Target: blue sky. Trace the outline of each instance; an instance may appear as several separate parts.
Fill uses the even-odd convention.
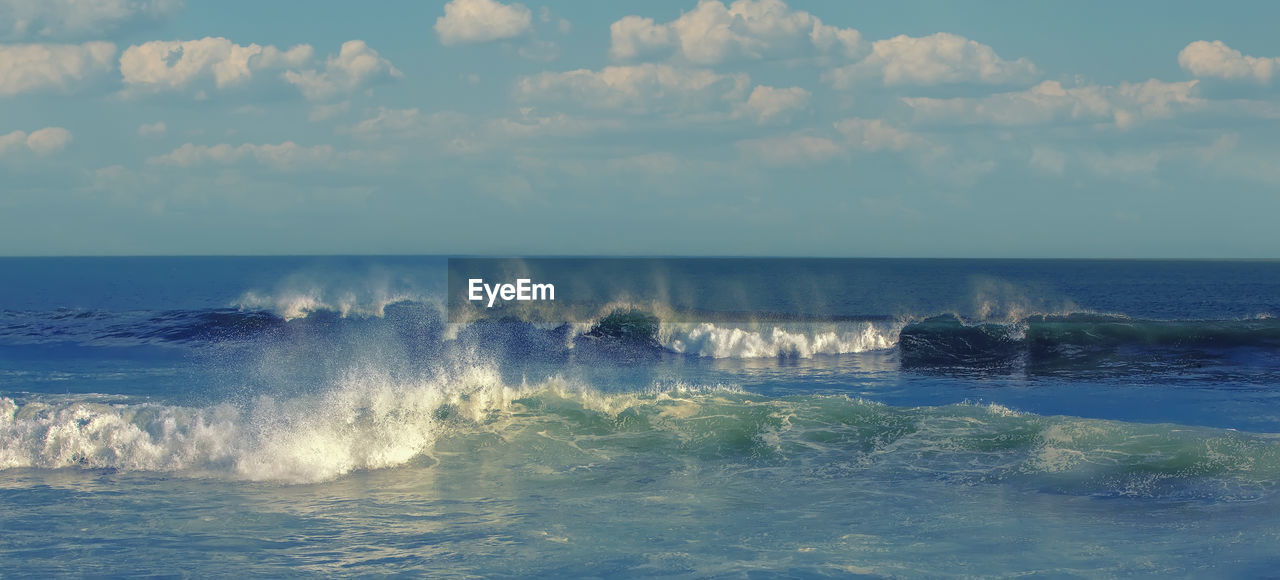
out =
[[[1280,41],[1273,30],[1280,8],[1275,3],[1126,2],[783,2],[779,0],[610,2],[182,2],[178,0],[0,0],[0,255],[423,253],[1022,257],[1276,257],[1280,246]]]

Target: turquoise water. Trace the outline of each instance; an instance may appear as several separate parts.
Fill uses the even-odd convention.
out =
[[[844,261],[835,272],[861,284],[832,284],[832,293],[867,315],[833,322],[663,323],[652,344],[635,345],[578,329],[508,324],[450,325],[441,311],[444,261],[434,258],[5,259],[0,319],[0,575],[178,575],[697,576],[1094,576],[1265,577],[1279,569],[1280,363],[1270,317],[1280,304],[1280,264],[1197,262]]]

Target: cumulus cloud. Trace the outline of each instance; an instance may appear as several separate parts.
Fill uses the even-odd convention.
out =
[[[520,79],[516,87],[516,97],[527,101],[538,100],[570,103],[588,108],[613,110],[639,114],[656,112],[675,113],[705,110],[718,105],[740,102],[745,98],[750,78],[744,74],[719,74],[707,69],[679,68],[664,64],[645,63],[638,65],[606,67],[599,71],[582,69],[558,73],[548,72]]]
[[[693,163],[686,159],[668,152],[652,152],[609,159],[602,164],[611,172],[623,172],[636,174],[641,177],[648,177],[672,175],[691,167]]]
[[[832,125],[839,137],[835,139],[809,133],[796,133],[788,135],[746,140],[737,142],[738,149],[752,159],[768,165],[783,166],[797,166],[819,164],[851,153],[872,153],[887,152],[908,155],[919,162],[930,163],[948,154],[948,149],[916,133],[896,127],[881,119],[847,118],[837,121]]]
[[[624,122],[610,119],[587,119],[570,116],[562,113],[543,116],[535,115],[530,110],[517,119],[504,118],[489,120],[483,127],[485,134],[495,139],[505,140],[547,137],[579,137],[603,131],[620,130],[624,128]]]
[[[877,152],[882,151],[903,152],[909,150],[926,150],[934,148],[933,144],[926,139],[914,133],[894,127],[883,120],[877,119],[849,118],[838,121],[833,126],[843,136],[852,149],[867,152]]]
[[[1127,128],[1145,120],[1168,118],[1180,111],[1196,109],[1205,103],[1196,94],[1197,81],[1171,83],[1151,79],[1141,83],[1122,83],[1118,86],[1087,85],[1075,87],[1063,87],[1059,81],[1045,81],[1027,90],[1001,93],[978,98],[939,99],[935,98],[904,98],[903,102],[913,109],[917,121],[968,124],[989,124],[1011,126],[1031,125],[1073,121],[1110,122],[1121,128]]]
[[[164,122],[157,122],[153,123],[140,125],[138,129],[138,135],[144,137],[155,137],[162,136],[166,133],[167,128]]]
[[[22,131],[14,131],[4,135],[0,135],[0,155],[20,145],[25,145],[27,134]]]
[[[521,57],[529,60],[547,62],[554,60],[560,56],[560,48],[556,43],[548,41],[532,40],[526,46],[519,47],[517,54]]]
[[[171,16],[182,7],[181,0],[0,0],[0,23],[8,23],[7,30],[0,29],[0,37],[53,39],[82,38],[100,38],[121,28],[135,23],[160,21]]]
[[[313,58],[313,49],[308,45],[298,45],[286,50],[255,44],[239,45],[220,37],[207,37],[201,39],[185,41],[153,41],[127,48],[120,58],[120,68],[124,83],[133,90],[154,91],[180,91],[198,83],[212,81],[215,88],[222,89],[242,84],[252,79],[255,72],[266,70],[301,66]]]
[[[871,55],[856,63],[833,69],[824,74],[824,79],[838,89],[848,89],[862,82],[877,82],[887,86],[930,86],[965,83],[986,84],[1011,84],[1029,82],[1039,75],[1037,67],[1024,57],[1013,61],[1003,59],[989,46],[950,33],[938,33],[923,37],[911,37],[904,35],[872,43]]]
[[[786,135],[738,141],[735,145],[745,160],[767,166],[782,167],[800,167],[813,166],[835,161],[847,161],[866,155],[890,155],[899,157],[918,169],[918,174],[952,187],[970,187],[997,167],[996,162],[973,152],[962,151],[958,153],[949,146],[924,135],[895,126],[882,119],[846,118],[833,123],[830,130],[822,132],[803,131]]]
[[[827,162],[841,155],[844,150],[839,144],[825,137],[803,134],[789,135],[739,141],[736,145],[740,152],[753,161],[766,165],[780,167],[790,167],[815,165]]]
[[[429,113],[423,113],[417,108],[398,109],[381,107],[371,116],[353,125],[339,128],[339,132],[365,141],[380,142],[391,140],[427,140],[438,141],[459,140],[455,145],[458,150],[469,150],[471,146],[461,141],[472,138],[472,120],[464,114],[448,111]]]
[[[569,34],[572,29],[572,24],[568,19],[555,17],[548,7],[544,6],[539,9],[539,20],[544,23],[554,24],[556,29],[560,34],[565,35]]]
[[[104,75],[112,69],[112,61],[116,51],[115,44],[103,42],[91,42],[79,45],[35,44],[0,45],[0,96],[9,96],[27,92],[50,90],[68,92],[83,82],[97,76]]]
[[[283,74],[286,81],[298,87],[308,100],[321,100],[329,98],[336,94],[353,92],[374,82],[391,78],[402,78],[403,74],[364,42],[359,40],[352,40],[343,44],[338,55],[330,57],[326,62],[323,70],[311,69],[300,71],[287,71]]]
[[[858,56],[864,49],[860,33],[853,29],[842,29],[822,23],[820,19],[805,11],[793,10],[780,0],[737,0],[728,6],[717,0],[701,0],[695,9],[670,22],[658,24],[651,18],[627,16],[611,24],[611,55],[617,59],[633,59],[648,54],[676,53],[692,63],[707,65],[738,59],[752,60],[796,57],[815,52],[842,54],[851,58]]]
[[[755,87],[740,110],[758,123],[762,124],[807,107],[811,92],[799,87],[793,87],[781,89],[763,85]]]
[[[441,44],[448,46],[463,44],[479,43],[518,37],[530,31],[532,15],[530,10],[521,4],[504,4],[495,0],[454,0],[444,5],[444,15],[436,19],[435,28]]]
[[[530,139],[555,138],[576,138],[602,131],[624,129],[626,124],[618,119],[592,119],[576,117],[561,113],[537,115],[531,107],[523,108],[520,115],[514,118],[477,119],[461,113],[446,111],[424,113],[417,108],[397,109],[384,107],[357,123],[339,128],[338,132],[369,143],[414,142],[416,151],[426,146],[442,153],[468,155],[511,147]]]
[[[26,145],[34,152],[41,155],[46,155],[63,149],[72,141],[72,132],[60,127],[51,127],[34,131],[26,137]]]
[[[278,144],[252,144],[248,143],[237,146],[222,144],[210,146],[186,143],[167,154],[150,158],[147,162],[154,165],[188,168],[209,164],[220,165],[230,165],[248,160],[278,170],[288,170],[325,165],[337,157],[333,148],[327,145],[305,147],[289,141]]]
[[[126,48],[120,59],[120,70],[128,91],[134,93],[157,92],[179,92],[193,89],[202,90],[208,88],[222,90],[245,85],[259,75],[282,79],[287,83],[297,87],[308,100],[322,100],[341,94],[354,92],[380,80],[402,76],[400,72],[363,41],[353,40],[343,44],[338,54],[331,56],[321,65],[315,61],[315,50],[309,45],[297,45],[285,50],[269,45],[240,45],[222,37],[207,37],[202,39],[183,41],[154,41]]]
[[[395,109],[383,107],[378,109],[377,114],[361,121],[344,131],[355,136],[368,139],[379,139],[391,136],[409,136],[417,133],[417,129],[421,126],[424,116],[417,108],[403,109]]]
[[[1171,83],[1150,79],[1141,83],[1122,83],[1113,90],[1112,102],[1117,111],[1115,115],[1117,125],[1125,128],[1141,120],[1170,118],[1182,110],[1193,110],[1204,105],[1205,101],[1197,96],[1198,81],[1190,81]]]
[[[1262,84],[1269,84],[1273,75],[1280,71],[1280,57],[1256,57],[1243,54],[1220,41],[1196,41],[1187,45],[1178,55],[1179,65],[1186,71],[1199,78],[1211,78],[1235,81],[1247,80]]]
[[[64,149],[72,140],[72,132],[60,127],[48,127],[28,133],[21,131],[14,131],[5,135],[0,135],[0,157],[12,151],[20,151],[25,150],[40,155],[47,155]]]

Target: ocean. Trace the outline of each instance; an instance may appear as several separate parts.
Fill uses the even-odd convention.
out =
[[[1275,577],[1280,569],[1280,280],[1280,262],[1261,261],[917,260],[662,260],[664,300],[618,298],[561,323],[508,316],[471,320],[451,316],[448,260],[438,257],[0,258],[0,576],[100,575],[231,576],[429,575],[435,577],[826,577],[1097,577],[1102,576]],[[563,297],[574,291],[575,260],[561,259],[553,276]],[[757,273],[749,284],[733,276],[746,267]]]

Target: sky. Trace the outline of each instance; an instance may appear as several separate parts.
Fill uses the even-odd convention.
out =
[[[889,3],[781,0],[601,2],[379,1],[0,0],[0,255],[371,254],[1144,258],[1280,258],[1280,60],[1280,4],[1272,2],[1058,2],[914,0]]]

